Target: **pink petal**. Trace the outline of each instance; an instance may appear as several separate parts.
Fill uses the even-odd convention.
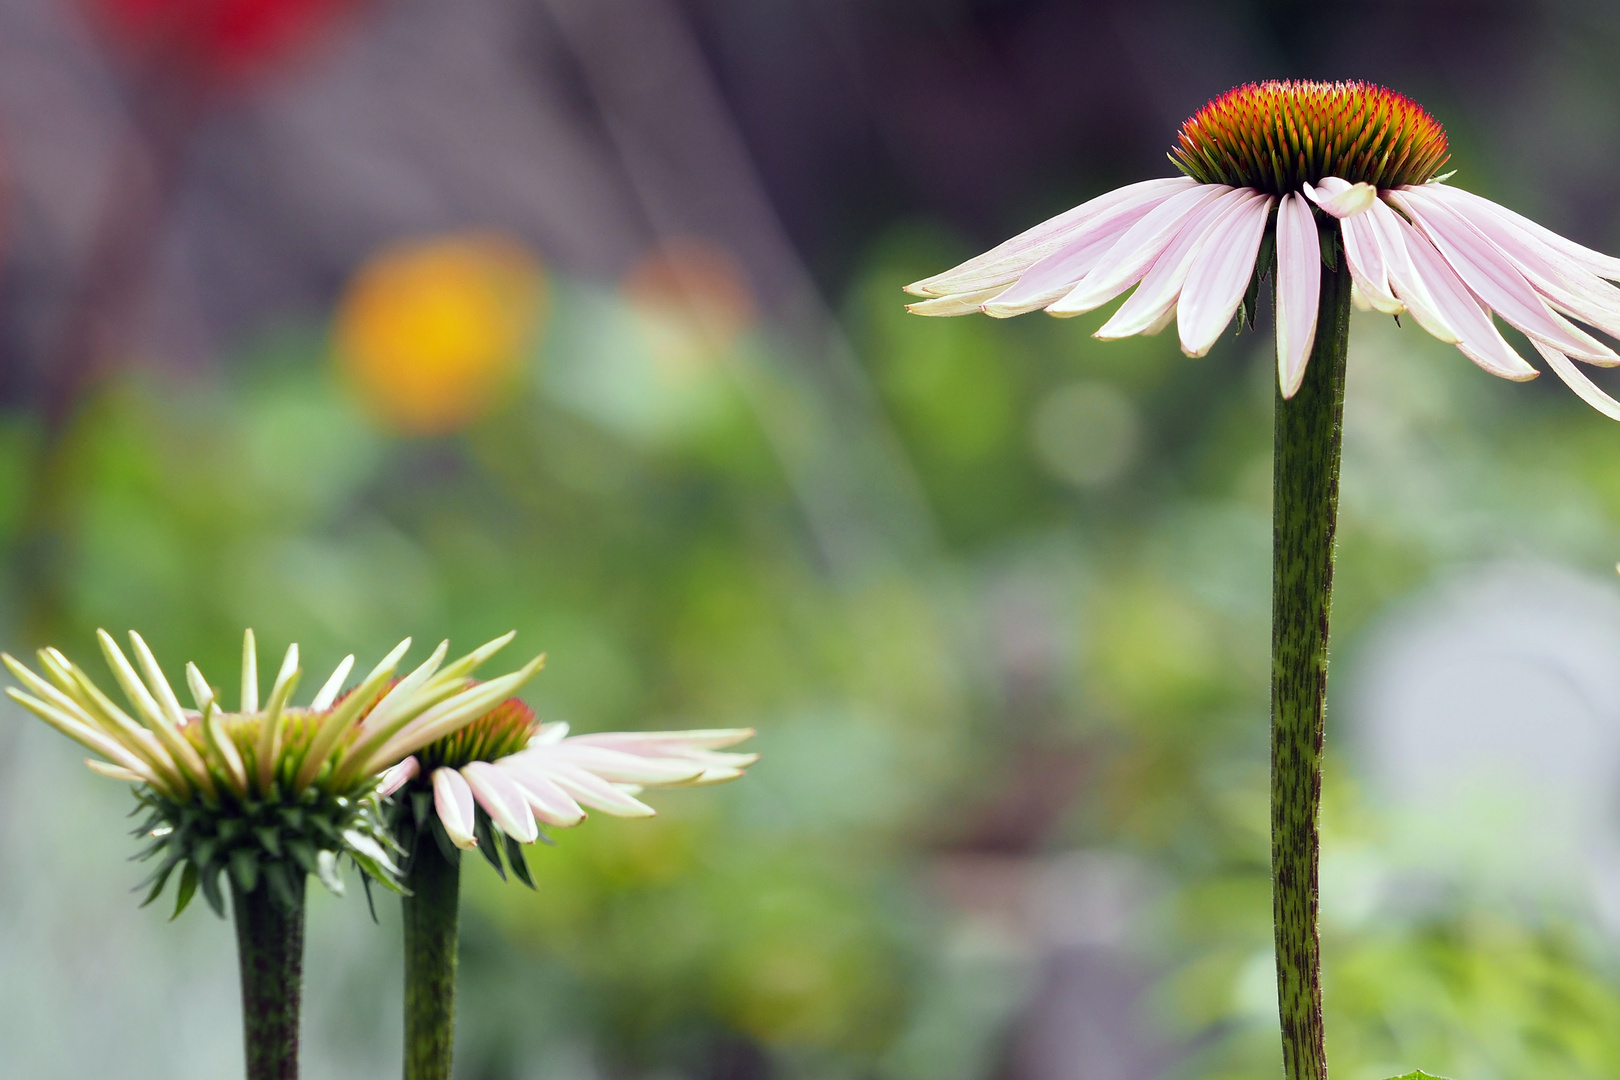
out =
[[[384,772],[379,779],[378,795],[385,797],[393,793],[420,773],[420,766],[417,758],[413,755],[396,764]]]
[[[476,847],[477,842],[474,835],[475,815],[473,796],[467,781],[454,769],[440,768],[433,773],[432,780],[437,814],[449,838],[458,848],[469,849]]]
[[[973,292],[956,294],[920,301],[906,305],[906,310],[913,314],[925,316],[953,316],[980,313],[982,304],[994,298],[1006,290],[1005,286],[1000,285]]]
[[[999,318],[1012,317],[1042,308],[1065,295],[1082,279],[1134,224],[1151,211],[1152,205],[1139,205],[1087,228],[1068,245],[1035,263],[1006,290],[981,306],[983,313]]]
[[[617,816],[632,817],[654,816],[654,810],[623,792],[617,787],[583,769],[566,762],[547,762],[546,773],[551,780],[576,800],[583,804]]]
[[[1538,342],[1532,342],[1562,381],[1587,403],[1612,419],[1620,420],[1620,403],[1599,388],[1572,362],[1563,354]]]
[[[508,835],[522,843],[532,843],[538,836],[538,829],[526,796],[516,782],[502,773],[498,765],[488,762],[476,761],[465,765],[461,771],[478,803],[483,806],[497,826]]]
[[[1459,203],[1469,204],[1498,216],[1554,249],[1601,278],[1620,281],[1620,260],[1585,247],[1560,235],[1521,215],[1472,192],[1440,183],[1423,184],[1421,189],[1454,204]]]
[[[542,767],[524,759],[524,754],[510,756],[502,760],[503,769],[515,780],[523,791],[532,810],[538,819],[554,826],[569,827],[576,825],[585,818],[585,812],[572,798],[549,778]]]
[[[734,729],[695,729],[680,731],[621,732],[592,733],[575,736],[568,741],[573,744],[603,746],[635,753],[666,753],[681,749],[722,749],[753,737],[755,731],[751,728]],[[543,735],[549,733],[553,727],[566,725],[549,725],[541,730]]]
[[[1138,281],[1202,207],[1232,189],[1226,185],[1202,184],[1194,188],[1177,193],[1155,207],[1127,230],[1073,289],[1061,299],[1047,307],[1048,313],[1060,316],[1078,315],[1106,303]]]
[[[1314,216],[1304,198],[1292,193],[1284,197],[1279,206],[1276,229],[1277,276],[1276,301],[1276,344],[1280,386],[1284,399],[1292,398],[1301,386],[1317,327],[1321,274],[1321,248]]]
[[[1385,265],[1391,289],[1424,330],[1445,343],[1455,345],[1461,341],[1461,333],[1447,321],[1423,279],[1417,272],[1407,245],[1407,233],[1411,228],[1383,202],[1378,202],[1361,220],[1368,222],[1369,234],[1377,243]],[[1429,242],[1413,231],[1419,243],[1427,246]]]
[[[1411,259],[1416,274],[1426,286],[1445,322],[1459,331],[1458,349],[1489,373],[1514,381],[1526,381],[1540,374],[1511,348],[1452,267],[1416,228],[1402,221],[1406,250]]]
[[[647,755],[627,753],[602,747],[564,743],[548,751],[550,759],[572,763],[610,782],[644,784],[664,784],[689,782],[703,773],[705,765],[682,755]]]
[[[1230,321],[1248,286],[1273,200],[1271,195],[1247,203],[1218,224],[1193,260],[1179,301],[1177,317],[1182,348],[1187,355],[1197,357],[1206,353]]]
[[[1372,185],[1360,182],[1353,184],[1339,177],[1325,177],[1318,186],[1314,187],[1307,182],[1303,186],[1306,195],[1327,213],[1339,219],[1348,219],[1365,213],[1377,198],[1377,189]]]
[[[1443,201],[1491,242],[1553,306],[1613,336],[1620,337],[1620,291],[1575,259],[1553,247],[1515,222],[1507,210],[1479,197],[1460,199],[1458,190],[1431,183],[1423,188],[1424,193]],[[1613,366],[1614,360],[1587,360]]]
[[[1145,181],[1106,193],[1054,217],[951,269],[907,286],[906,291],[919,296],[937,296],[976,291],[1013,282],[1035,262],[1070,244],[1078,233],[1103,217],[1146,203],[1150,205],[1197,183],[1186,176]]]
[[[1114,340],[1141,333],[1155,333],[1164,328],[1173,315],[1193,259],[1220,221],[1260,195],[1248,188],[1234,188],[1201,207],[1187,222],[1144,277],[1135,291],[1093,336],[1101,340]]]
[[[1511,325],[1532,338],[1574,356],[1620,361],[1614,353],[1549,310],[1518,269],[1476,228],[1438,200],[1428,196],[1419,188],[1408,188],[1392,194],[1391,199],[1407,211],[1473,293]]]
[[[1389,283],[1388,270],[1373,219],[1370,213],[1344,220],[1340,229],[1348,267],[1360,295],[1371,308],[1386,314],[1400,314],[1406,307],[1393,293]]]

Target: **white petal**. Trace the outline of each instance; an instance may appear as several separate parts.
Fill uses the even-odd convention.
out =
[[[1129,228],[1075,287],[1061,299],[1047,307],[1048,313],[1059,316],[1077,315],[1094,309],[1112,299],[1140,280],[1182,229],[1202,207],[1232,189],[1228,185],[1202,184],[1194,188],[1178,193],[1161,203]]]
[[[330,707],[337,697],[355,661],[355,656],[350,653],[338,666],[327,681],[317,693],[310,706],[314,710],[323,710]]]
[[[1083,231],[1071,243],[1033,264],[1006,290],[982,305],[981,310],[992,317],[1007,318],[1042,308],[1069,293],[1136,222],[1147,215],[1153,206],[1137,206],[1129,212],[1099,222]]]
[[[1423,279],[1417,272],[1407,245],[1409,232],[1422,246],[1429,244],[1389,207],[1380,201],[1361,219],[1370,222],[1372,238],[1376,240],[1383,258],[1392,290],[1423,329],[1444,343],[1456,345],[1461,341],[1461,333],[1447,321]]]
[[[1495,214],[1550,246],[1600,277],[1620,281],[1620,260],[1580,245],[1513,211],[1467,190],[1440,183],[1421,185],[1425,192],[1454,204],[1469,204]]]
[[[906,310],[913,314],[925,316],[952,316],[980,313],[981,305],[1006,290],[1006,286],[998,285],[986,289],[973,292],[954,294],[916,302],[906,306]]]
[[[705,767],[703,763],[681,756],[650,756],[628,753],[599,746],[581,745],[571,740],[544,751],[552,760],[565,761],[585,769],[609,782],[645,784],[672,784],[689,782],[701,775]]]
[[[1114,340],[1138,334],[1151,334],[1162,330],[1175,315],[1175,309],[1193,259],[1221,220],[1260,195],[1248,188],[1235,188],[1200,208],[1187,222],[1144,277],[1135,291],[1093,336],[1101,340]]]
[[[1446,323],[1459,331],[1460,337],[1457,347],[1479,366],[1492,374],[1515,381],[1526,381],[1540,374],[1511,348],[1451,266],[1416,228],[1402,221],[1401,225],[1406,243],[1406,250],[1412,261],[1416,274],[1427,287]]]
[[[1359,299],[1368,307],[1386,314],[1398,314],[1405,310],[1405,305],[1394,295],[1389,282],[1388,270],[1374,221],[1375,213],[1370,213],[1342,221],[1340,229],[1346,259]]]
[[[455,769],[439,768],[433,774],[432,780],[437,814],[450,840],[457,848],[468,849],[476,847],[474,802],[472,792],[466,780]]]
[[[386,770],[379,778],[377,792],[379,796],[387,797],[420,774],[420,765],[418,759],[413,755]]]
[[[1280,387],[1284,399],[1293,398],[1301,385],[1317,328],[1321,273],[1321,249],[1315,219],[1304,197],[1292,193],[1284,196],[1279,206],[1276,228],[1276,345]]]
[[[1561,353],[1538,342],[1532,342],[1561,380],[1587,403],[1611,419],[1620,420],[1620,403],[1596,386],[1574,363]]]
[[[1347,219],[1360,215],[1369,210],[1377,198],[1377,189],[1372,185],[1360,182],[1354,184],[1337,177],[1325,177],[1317,188],[1306,182],[1303,186],[1306,195],[1327,213],[1336,218]]]
[[[1526,335],[1573,356],[1620,362],[1614,353],[1551,311],[1512,262],[1469,222],[1440,201],[1426,195],[1419,187],[1392,193],[1391,199],[1404,208],[1429,238],[1469,289],[1488,307]]]
[[[1248,287],[1273,200],[1270,195],[1247,203],[1219,223],[1192,262],[1178,306],[1178,328],[1183,351],[1194,358],[1206,354],[1230,321]]]
[[[1013,282],[1036,261],[1069,244],[1077,233],[1109,214],[1134,208],[1143,203],[1153,204],[1196,183],[1188,177],[1173,177],[1145,181],[1108,192],[1056,216],[949,270],[906,286],[906,292],[926,297],[976,291]]]
[[[529,746],[547,745],[559,742],[566,738],[571,726],[566,722],[554,722],[547,724],[543,724],[538,731],[529,741]]]
[[[508,835],[522,843],[532,843],[538,838],[538,829],[524,793],[515,781],[506,775],[495,765],[489,762],[475,761],[464,766],[461,771],[478,803],[483,806],[498,827]]]
[[[564,762],[553,761],[546,764],[544,773],[556,784],[581,804],[595,808],[616,816],[629,817],[653,816],[655,812],[652,808],[627,795],[620,789],[583,769]]]
[[[751,728],[734,729],[698,729],[667,731],[590,733],[573,737],[570,742],[585,745],[604,746],[636,753],[659,753],[683,749],[722,749],[753,737],[756,731]],[[567,725],[554,725],[566,729]]]
[[[576,825],[585,818],[585,811],[547,775],[541,766],[529,760],[521,760],[526,755],[518,754],[502,759],[501,764],[504,771],[515,780],[523,791],[532,810],[538,819],[554,826],[569,827]]]

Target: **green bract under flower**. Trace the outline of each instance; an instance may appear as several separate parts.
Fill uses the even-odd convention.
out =
[[[106,632],[98,632],[99,642],[131,711],[113,702],[85,673],[54,648],[38,653],[44,678],[6,654],[2,660],[28,692],[9,688],[8,695],[103,758],[86,762],[97,773],[137,784],[137,798],[150,815],[138,831],[154,839],[143,858],[164,857],[151,879],[147,904],[156,899],[177,867],[181,872],[176,914],[199,887],[216,911],[223,911],[221,875],[228,872],[237,888],[247,894],[263,886],[282,904],[295,904],[302,873],[314,873],[332,890],[341,892],[340,859],[351,858],[366,876],[394,889],[398,872],[376,792],[379,774],[413,752],[473,727],[472,743],[511,707],[502,703],[541,667],[543,656],[509,675],[480,684],[468,676],[514,636],[508,633],[446,666],[447,641],[420,667],[398,680],[394,672],[411,643],[404,640],[349,693],[340,693],[355,659],[348,656],[306,707],[289,704],[301,676],[296,645],[289,647],[269,696],[261,707],[254,636],[245,633],[239,710],[223,712],[218,693],[192,663],[185,670],[194,708],[184,708],[140,635],[129,634],[139,670]]]
[[[1183,124],[1170,158],[1181,171],[1201,183],[1246,187],[1279,197],[1330,176],[1383,189],[1433,180],[1449,157],[1445,130],[1419,105],[1400,94],[1366,82],[1270,81],[1243,85],[1212,100]]]

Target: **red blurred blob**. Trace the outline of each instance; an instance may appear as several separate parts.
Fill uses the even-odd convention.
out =
[[[229,78],[244,75],[276,63],[316,37],[346,11],[357,6],[357,0],[84,0],[101,30],[117,47],[130,53],[139,64],[181,64],[198,75]]]

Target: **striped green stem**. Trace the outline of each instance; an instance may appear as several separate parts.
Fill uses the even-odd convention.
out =
[[[232,901],[238,948],[243,1011],[246,1080],[297,1080],[305,906],[303,874],[293,874],[296,904],[290,909],[279,902],[261,876],[255,891],[244,893],[232,880]]]
[[[403,882],[410,894],[403,899],[405,961],[404,1080],[450,1080],[454,1029],[454,1000],[458,951],[459,865],[447,861],[429,830],[419,831],[415,850]]]
[[[1351,281],[1340,256],[1337,269],[1323,267],[1317,335],[1301,389],[1290,401],[1277,396],[1274,407],[1272,699],[1272,869],[1277,978],[1286,1080],[1326,1080],[1327,1070],[1323,1033],[1318,904],[1319,822],[1330,608],[1342,436],[1342,420]]]

